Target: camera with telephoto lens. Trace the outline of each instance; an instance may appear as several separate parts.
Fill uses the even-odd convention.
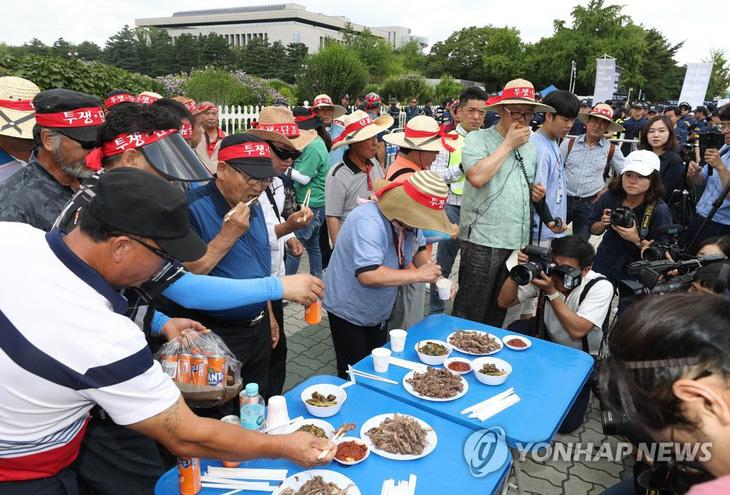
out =
[[[581,270],[569,265],[556,265],[553,260],[549,248],[537,246],[529,245],[524,248],[523,252],[529,257],[526,263],[515,266],[510,272],[510,277],[519,285],[523,286],[527,285],[534,279],[540,277],[540,273],[544,271],[549,276],[556,274],[562,278],[563,286],[567,289],[572,289],[581,284]]]
[[[611,211],[611,215],[610,220],[612,226],[617,226],[625,228],[630,228],[634,227],[635,223],[635,218],[634,214],[631,209],[623,207],[617,207]]]

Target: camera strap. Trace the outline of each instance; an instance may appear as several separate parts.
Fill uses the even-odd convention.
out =
[[[653,202],[647,206],[643,216],[642,221],[639,227],[639,236],[642,240],[646,239],[649,232],[649,227],[652,216],[657,202]]]
[[[609,278],[603,277],[597,277],[597,278],[590,280],[585,286],[582,292],[579,297],[579,306],[584,301],[590,289],[597,283],[604,280],[610,282]],[[588,339],[587,334],[582,337],[582,347],[584,352],[589,353]],[[601,327],[605,335],[607,323],[610,317],[611,312],[609,307],[607,314]]]
[[[531,180],[530,180],[525,166],[523,157],[519,151],[519,149],[514,149],[514,156],[516,160],[517,160],[519,164],[524,178],[527,186],[528,194],[529,216],[528,224],[529,226],[529,239],[528,244],[532,244],[534,231],[533,227],[534,217],[534,208],[531,197],[532,189],[533,185]]]

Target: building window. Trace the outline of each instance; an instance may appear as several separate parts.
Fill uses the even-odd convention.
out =
[[[295,43],[300,43],[301,41],[301,33],[297,31],[294,31],[292,35],[292,42]]]

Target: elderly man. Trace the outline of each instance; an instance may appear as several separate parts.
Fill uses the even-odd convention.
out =
[[[215,172],[218,160],[217,156],[221,141],[226,136],[219,124],[219,111],[217,106],[211,102],[203,102],[198,106],[199,114],[199,118],[203,128],[203,137],[195,149],[196,153],[200,159],[208,168],[211,172]]]
[[[344,119],[345,130],[333,143],[332,149],[347,148],[342,162],[330,169],[325,182],[325,211],[327,226],[331,243],[335,245],[342,224],[350,212],[358,205],[359,201],[368,199],[373,190],[375,180],[383,178],[383,171],[378,161],[374,160],[378,149],[377,135],[390,127],[394,120],[387,114],[373,120],[368,114],[361,110],[356,110]]]
[[[124,314],[127,302],[115,288],[139,285],[153,276],[169,257],[187,261],[197,259],[205,252],[205,244],[190,230],[184,195],[164,180],[130,167],[109,172],[100,179],[94,199],[80,214],[80,227],[65,235],[57,229],[49,233],[18,223],[0,223],[0,268],[5,280],[0,289],[0,368],[3,377],[0,392],[0,493],[12,495],[32,493],[77,495],[77,480],[71,468],[85,434],[90,410],[95,403],[103,407],[115,422],[155,439],[176,455],[237,459],[261,457],[286,457],[306,466],[330,461],[317,459],[321,451],[334,445],[300,432],[288,437],[269,437],[217,421],[199,418],[189,410],[172,381],[154,361],[141,332]]]
[[[594,205],[605,188],[606,181],[612,168],[618,176],[623,168],[624,157],[620,149],[605,137],[606,133],[622,132],[624,128],[613,121],[613,109],[608,105],[600,102],[587,113],[579,113],[577,118],[585,124],[587,130],[583,135],[565,140],[560,145],[560,160],[564,164],[565,182],[567,193],[567,222],[572,224],[572,233],[587,241],[590,237],[590,217]]]
[[[430,171],[420,171],[413,174],[405,181],[379,181],[376,187],[377,202],[369,202],[358,207],[349,215],[342,228],[325,278],[326,284],[324,307],[327,311],[336,354],[338,375],[345,378],[348,365],[355,363],[370,353],[373,348],[383,345],[387,339],[386,323],[396,299],[397,287],[413,283],[435,282],[441,275],[440,267],[430,262],[421,229],[428,229],[454,234],[457,228],[449,222],[444,212],[447,190],[446,184]],[[412,261],[416,269],[406,269]]]
[[[556,112],[553,108],[536,102],[533,84],[523,79],[518,79],[508,82],[500,97],[484,109],[496,111],[500,118],[493,127],[471,132],[466,136],[462,150],[462,164],[467,178],[462,204],[459,238],[462,242],[462,255],[459,276],[459,287],[454,306],[454,315],[500,327],[506,312],[496,304],[498,293],[507,275],[505,263],[513,251],[528,244],[531,237],[532,223],[530,202],[537,163],[536,147],[530,141],[531,131],[529,125],[535,112]]]
[[[35,115],[31,100],[40,90],[34,83],[22,78],[10,76],[0,77],[0,185],[28,161],[34,147],[32,131],[35,124]]]
[[[0,221],[13,221],[27,223],[42,230],[48,231],[61,210],[79,187],[80,181],[93,175],[94,171],[86,166],[85,156],[96,146],[97,130],[104,121],[104,111],[97,99],[89,95],[65,89],[51,89],[37,94],[33,100],[36,116],[36,125],[33,130],[34,141],[38,147],[37,155],[31,157],[27,165],[0,186]]]

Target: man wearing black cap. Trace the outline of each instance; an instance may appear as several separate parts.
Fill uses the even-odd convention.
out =
[[[691,112],[693,108],[689,102],[681,102],[678,106],[680,113],[679,120],[686,123],[688,128],[691,129],[695,126],[696,122],[694,117]]]
[[[208,252],[199,260],[185,264],[191,272],[235,279],[265,278],[271,276],[271,254],[267,228],[262,208],[255,201],[270,183],[276,174],[271,159],[271,148],[263,139],[246,133],[226,137],[222,140],[218,156],[219,160],[215,180],[188,192],[188,209],[193,228],[208,245]],[[248,382],[258,383],[262,395],[266,396],[268,389],[268,370],[272,341],[275,337],[270,319],[270,310],[266,302],[261,302],[219,311],[192,311],[177,307],[164,308],[167,314],[193,318],[217,332],[243,365],[242,373]],[[234,243],[225,242],[220,236],[221,232],[229,229],[230,224],[237,225],[237,237]]]
[[[99,181],[95,196],[89,206],[81,211],[79,227],[67,235],[58,230],[47,233],[19,223],[0,223],[0,269],[5,280],[0,286],[0,363],[0,494],[7,495],[34,493],[52,494],[78,494],[76,478],[70,467],[78,455],[92,406],[99,403],[115,422],[157,440],[174,454],[197,457],[221,457],[232,460],[262,457],[285,457],[306,466],[328,462],[334,453],[318,462],[319,453],[333,444],[302,433],[281,437],[268,437],[217,421],[197,417],[187,408],[176,386],[153,360],[142,333],[124,314],[127,302],[115,288],[141,285],[158,271],[168,257],[188,261],[201,258],[207,247],[190,228],[184,195],[162,179],[129,167],[107,172]],[[133,493],[118,486],[117,493]]]
[[[622,124],[625,130],[624,139],[639,140],[641,130],[648,124],[648,120],[644,116],[644,105],[640,102],[637,101],[632,104],[629,117]],[[632,151],[632,143],[623,143],[621,146],[622,153],[626,156]]]
[[[36,114],[36,125],[33,130],[34,140],[38,150],[25,167],[0,186],[0,221],[13,221],[27,223],[42,230],[49,230],[58,214],[79,187],[80,181],[91,176],[94,171],[86,166],[85,157],[95,146],[98,127],[105,121],[104,112],[98,100],[90,95],[64,89],[52,89],[37,94],[33,100]]]

